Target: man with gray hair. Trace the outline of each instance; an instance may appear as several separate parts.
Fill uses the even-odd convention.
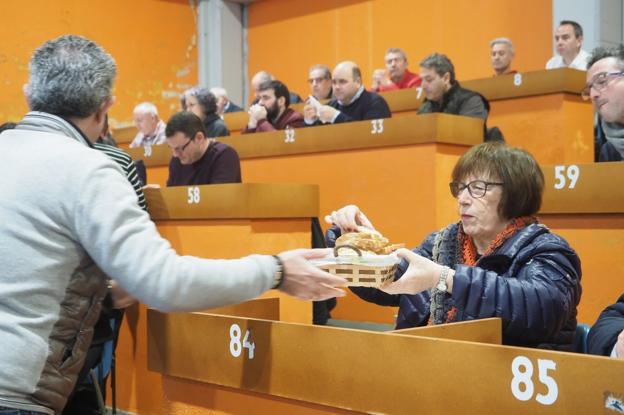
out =
[[[485,98],[476,92],[462,88],[456,78],[453,64],[447,56],[442,54],[435,53],[428,56],[420,62],[420,76],[422,80],[422,87],[425,93],[426,98],[418,110],[418,114],[439,112],[480,118],[486,120],[489,109],[489,104]]]
[[[155,145],[160,145],[164,143],[166,138],[165,133],[166,124],[159,118],[157,109],[154,104],[147,102],[139,103],[134,109],[133,114],[135,125],[139,132],[129,146],[131,148],[144,146],[146,149]]]
[[[158,233],[146,212],[138,207],[135,193],[116,163],[92,147],[102,129],[107,112],[114,102],[112,91],[116,68],[113,58],[94,42],[79,36],[67,35],[47,42],[35,51],[29,65],[29,82],[25,89],[30,111],[13,130],[4,131],[0,138],[0,188],[3,194],[0,203],[0,255],[3,271],[0,275],[0,337],[3,341],[0,362],[0,409],[15,414],[56,414],[62,411],[84,359],[107,287],[107,275],[113,276],[123,289],[148,305],[166,311],[199,310],[248,300],[273,287],[302,299],[321,300],[345,294],[335,285],[345,285],[346,281],[321,271],[306,260],[328,254],[325,250],[294,250],[276,255],[255,255],[235,260],[211,260],[178,255]]]
[[[511,68],[512,63],[515,53],[513,45],[510,39],[503,37],[494,39],[490,42],[491,54],[490,52],[491,64],[496,76],[508,74],[513,74],[517,72]]]
[[[229,100],[228,94],[225,88],[221,87],[213,87],[209,90],[217,99],[216,106],[217,104],[217,113],[219,116],[223,116],[223,114],[233,112],[239,112],[243,111],[243,109]]]
[[[400,89],[415,88],[421,85],[421,80],[418,74],[413,73],[408,70],[408,60],[404,51],[399,48],[389,48],[386,52],[384,59],[386,70],[374,70],[373,81],[370,89],[375,92],[381,92]]]

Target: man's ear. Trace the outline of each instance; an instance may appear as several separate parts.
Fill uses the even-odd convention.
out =
[[[442,78],[445,83],[449,83],[450,85],[450,81],[451,77],[450,72],[446,72],[443,76]]]
[[[103,122],[105,118],[108,111],[114,103],[116,99],[114,96],[110,97],[101,104],[99,109],[97,110],[95,114],[96,120],[98,123]]]
[[[283,107],[285,107],[285,103],[286,101],[285,97],[279,97],[278,100],[278,106]]]
[[[202,131],[198,131],[193,138],[199,141],[204,141],[202,140],[206,139],[205,135]]]

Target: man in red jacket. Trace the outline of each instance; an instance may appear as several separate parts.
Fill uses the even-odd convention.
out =
[[[251,106],[249,110],[249,121],[242,133],[250,133],[283,130],[287,128],[294,128],[303,127],[305,124],[301,114],[289,108],[290,102],[290,93],[286,85],[281,82],[276,80],[271,80],[260,85],[258,93],[258,103]]]
[[[384,59],[386,70],[378,69],[374,71],[371,89],[374,92],[381,92],[400,89],[415,88],[421,85],[421,81],[420,76],[407,70],[408,64],[407,56],[401,48],[389,48],[386,53]]]

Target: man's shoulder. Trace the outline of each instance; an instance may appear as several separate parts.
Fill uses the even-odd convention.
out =
[[[562,63],[562,60],[560,56],[556,55],[554,56],[553,56],[547,61],[546,65],[546,69],[555,69],[560,67]]]
[[[132,159],[130,155],[124,151],[116,147],[103,143],[94,143],[93,146],[96,149],[102,152],[114,160],[117,161],[123,162],[124,164],[128,164],[132,162]]]
[[[301,119],[303,119],[303,118],[302,114],[290,107],[286,109],[286,119],[290,121]]]
[[[218,141],[214,141],[211,145],[211,150],[210,150],[215,156],[220,155],[225,153],[227,154],[232,153],[238,155],[237,151],[231,146],[225,143]]]
[[[386,102],[385,98],[381,95],[379,93],[366,90],[365,89],[360,97],[363,101],[368,101],[374,103],[383,101],[384,103]]]

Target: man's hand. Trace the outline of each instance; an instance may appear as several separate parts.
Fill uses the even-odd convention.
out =
[[[386,85],[390,83],[390,80],[385,69],[375,69],[373,72],[371,88],[373,91],[377,91],[380,87]]]
[[[304,113],[304,121],[308,124],[312,124],[318,120],[318,113],[317,108],[315,105],[311,104],[306,104],[303,111]]]
[[[443,267],[442,266],[407,249],[402,248],[396,251],[398,257],[405,259],[409,262],[409,267],[399,280],[387,283],[379,289],[390,294],[416,294],[432,288],[438,283],[439,277]],[[454,274],[452,269],[447,277],[447,285],[451,287],[450,283]]]
[[[248,113],[249,115],[248,128],[253,129],[257,127],[258,120],[259,121],[267,118],[267,112],[265,107],[259,104],[254,104],[249,108]]]
[[[347,282],[345,279],[335,276],[321,270],[308,262],[311,259],[319,259],[327,256],[331,253],[331,249],[300,249],[296,250],[288,251],[279,254],[279,258],[282,260],[284,273],[283,280],[279,290],[284,292],[299,299],[320,301],[335,297],[341,297],[345,295],[344,291],[333,287],[340,286],[346,286]]]
[[[619,360],[620,359],[624,359],[624,329],[618,336],[615,346],[616,352]]]
[[[318,118],[324,123],[331,123],[333,122],[335,117],[340,111],[328,105],[322,105],[319,110],[318,113]]]
[[[340,228],[342,233],[349,232],[358,232],[356,231],[368,232],[372,231],[376,232],[374,226],[360,209],[355,205],[348,205],[340,209],[331,213],[324,218],[327,223],[335,225]]]

